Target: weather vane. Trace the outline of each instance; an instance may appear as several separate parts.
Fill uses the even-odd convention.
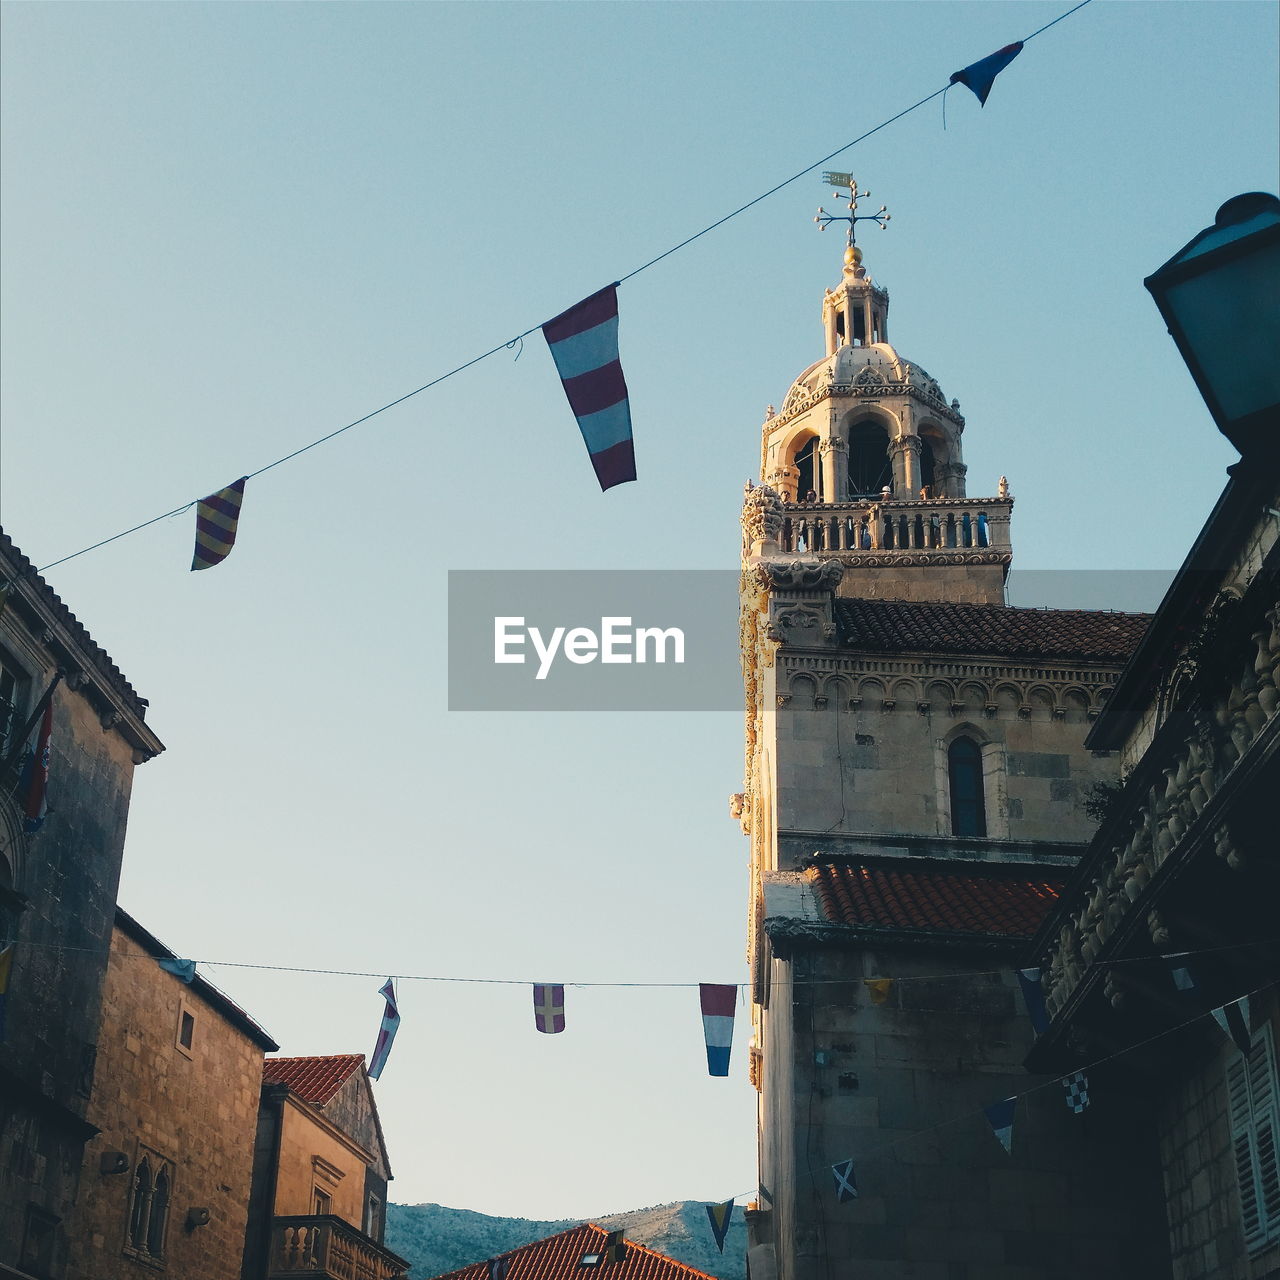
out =
[[[823,173],[823,180],[834,188],[847,188],[847,194],[839,189],[836,193],[836,199],[846,199],[849,203],[849,212],[845,215],[830,215],[820,206],[814,220],[822,231],[832,222],[848,222],[847,244],[851,247],[855,244],[855,225],[857,221],[873,221],[883,230],[891,217],[884,204],[873,214],[860,215],[856,213],[859,198],[871,196],[870,190],[860,190],[852,174],[841,172],[829,171]]]

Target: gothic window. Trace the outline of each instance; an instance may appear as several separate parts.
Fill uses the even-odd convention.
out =
[[[1231,1136],[1240,1200],[1240,1218],[1247,1247],[1252,1252],[1280,1239],[1280,1091],[1273,1043],[1269,1025],[1254,1034],[1248,1056],[1236,1050],[1226,1069]]]
[[[971,738],[963,736],[955,738],[947,750],[952,834],[961,837],[981,837],[987,835],[981,747]]]
[[[849,433],[849,451],[848,489],[850,497],[878,496],[885,485],[892,486],[892,469],[887,453],[888,438],[884,429],[874,421],[864,421],[854,424]]]
[[[22,728],[22,708],[25,693],[26,679],[17,666],[0,652],[0,759],[6,759],[10,750],[15,746],[14,737]]]
[[[172,1189],[172,1169],[170,1164],[153,1153],[142,1152],[135,1169],[126,1241],[127,1250],[156,1262],[162,1261],[164,1256],[165,1238]]]

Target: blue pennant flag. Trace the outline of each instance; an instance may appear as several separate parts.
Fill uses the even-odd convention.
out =
[[[1211,1011],[1213,1017],[1234,1042],[1241,1053],[1248,1057],[1252,1047],[1252,1038],[1248,996]]]
[[[719,1251],[723,1254],[725,1241],[730,1225],[735,1202],[731,1200],[721,1204],[705,1206],[709,1218],[712,1231]]]
[[[984,1111],[995,1135],[1007,1152],[1011,1154],[1012,1135],[1016,1102],[1016,1097],[1010,1097],[985,1107]]]
[[[839,1202],[844,1202],[857,1198],[859,1194],[854,1173],[854,1163],[851,1158],[832,1166],[832,1171],[835,1182],[836,1195]]]
[[[1028,1013],[1034,1030],[1037,1036],[1045,1034],[1049,1027],[1049,1021],[1041,983],[1041,970],[1037,968],[1018,969],[1017,974]]]
[[[950,78],[951,83],[960,83],[971,89],[977,97],[981,105],[985,104],[995,79],[1012,61],[1022,50],[1024,43],[1020,41],[1006,46],[994,53],[952,74]]]

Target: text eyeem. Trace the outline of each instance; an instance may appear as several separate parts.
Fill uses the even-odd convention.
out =
[[[608,664],[684,662],[685,636],[681,628],[633,627],[631,617],[602,617],[599,632],[587,627],[554,627],[546,637],[539,628],[527,625],[524,617],[494,617],[494,664],[522,664],[526,662],[525,643],[530,642],[539,662],[536,680],[544,680],[559,654],[580,665],[597,661]]]

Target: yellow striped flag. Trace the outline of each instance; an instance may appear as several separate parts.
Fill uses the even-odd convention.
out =
[[[192,571],[204,569],[220,563],[230,552],[235,542],[239,515],[248,476],[242,477],[233,484],[199,501],[197,505],[196,534]]]

